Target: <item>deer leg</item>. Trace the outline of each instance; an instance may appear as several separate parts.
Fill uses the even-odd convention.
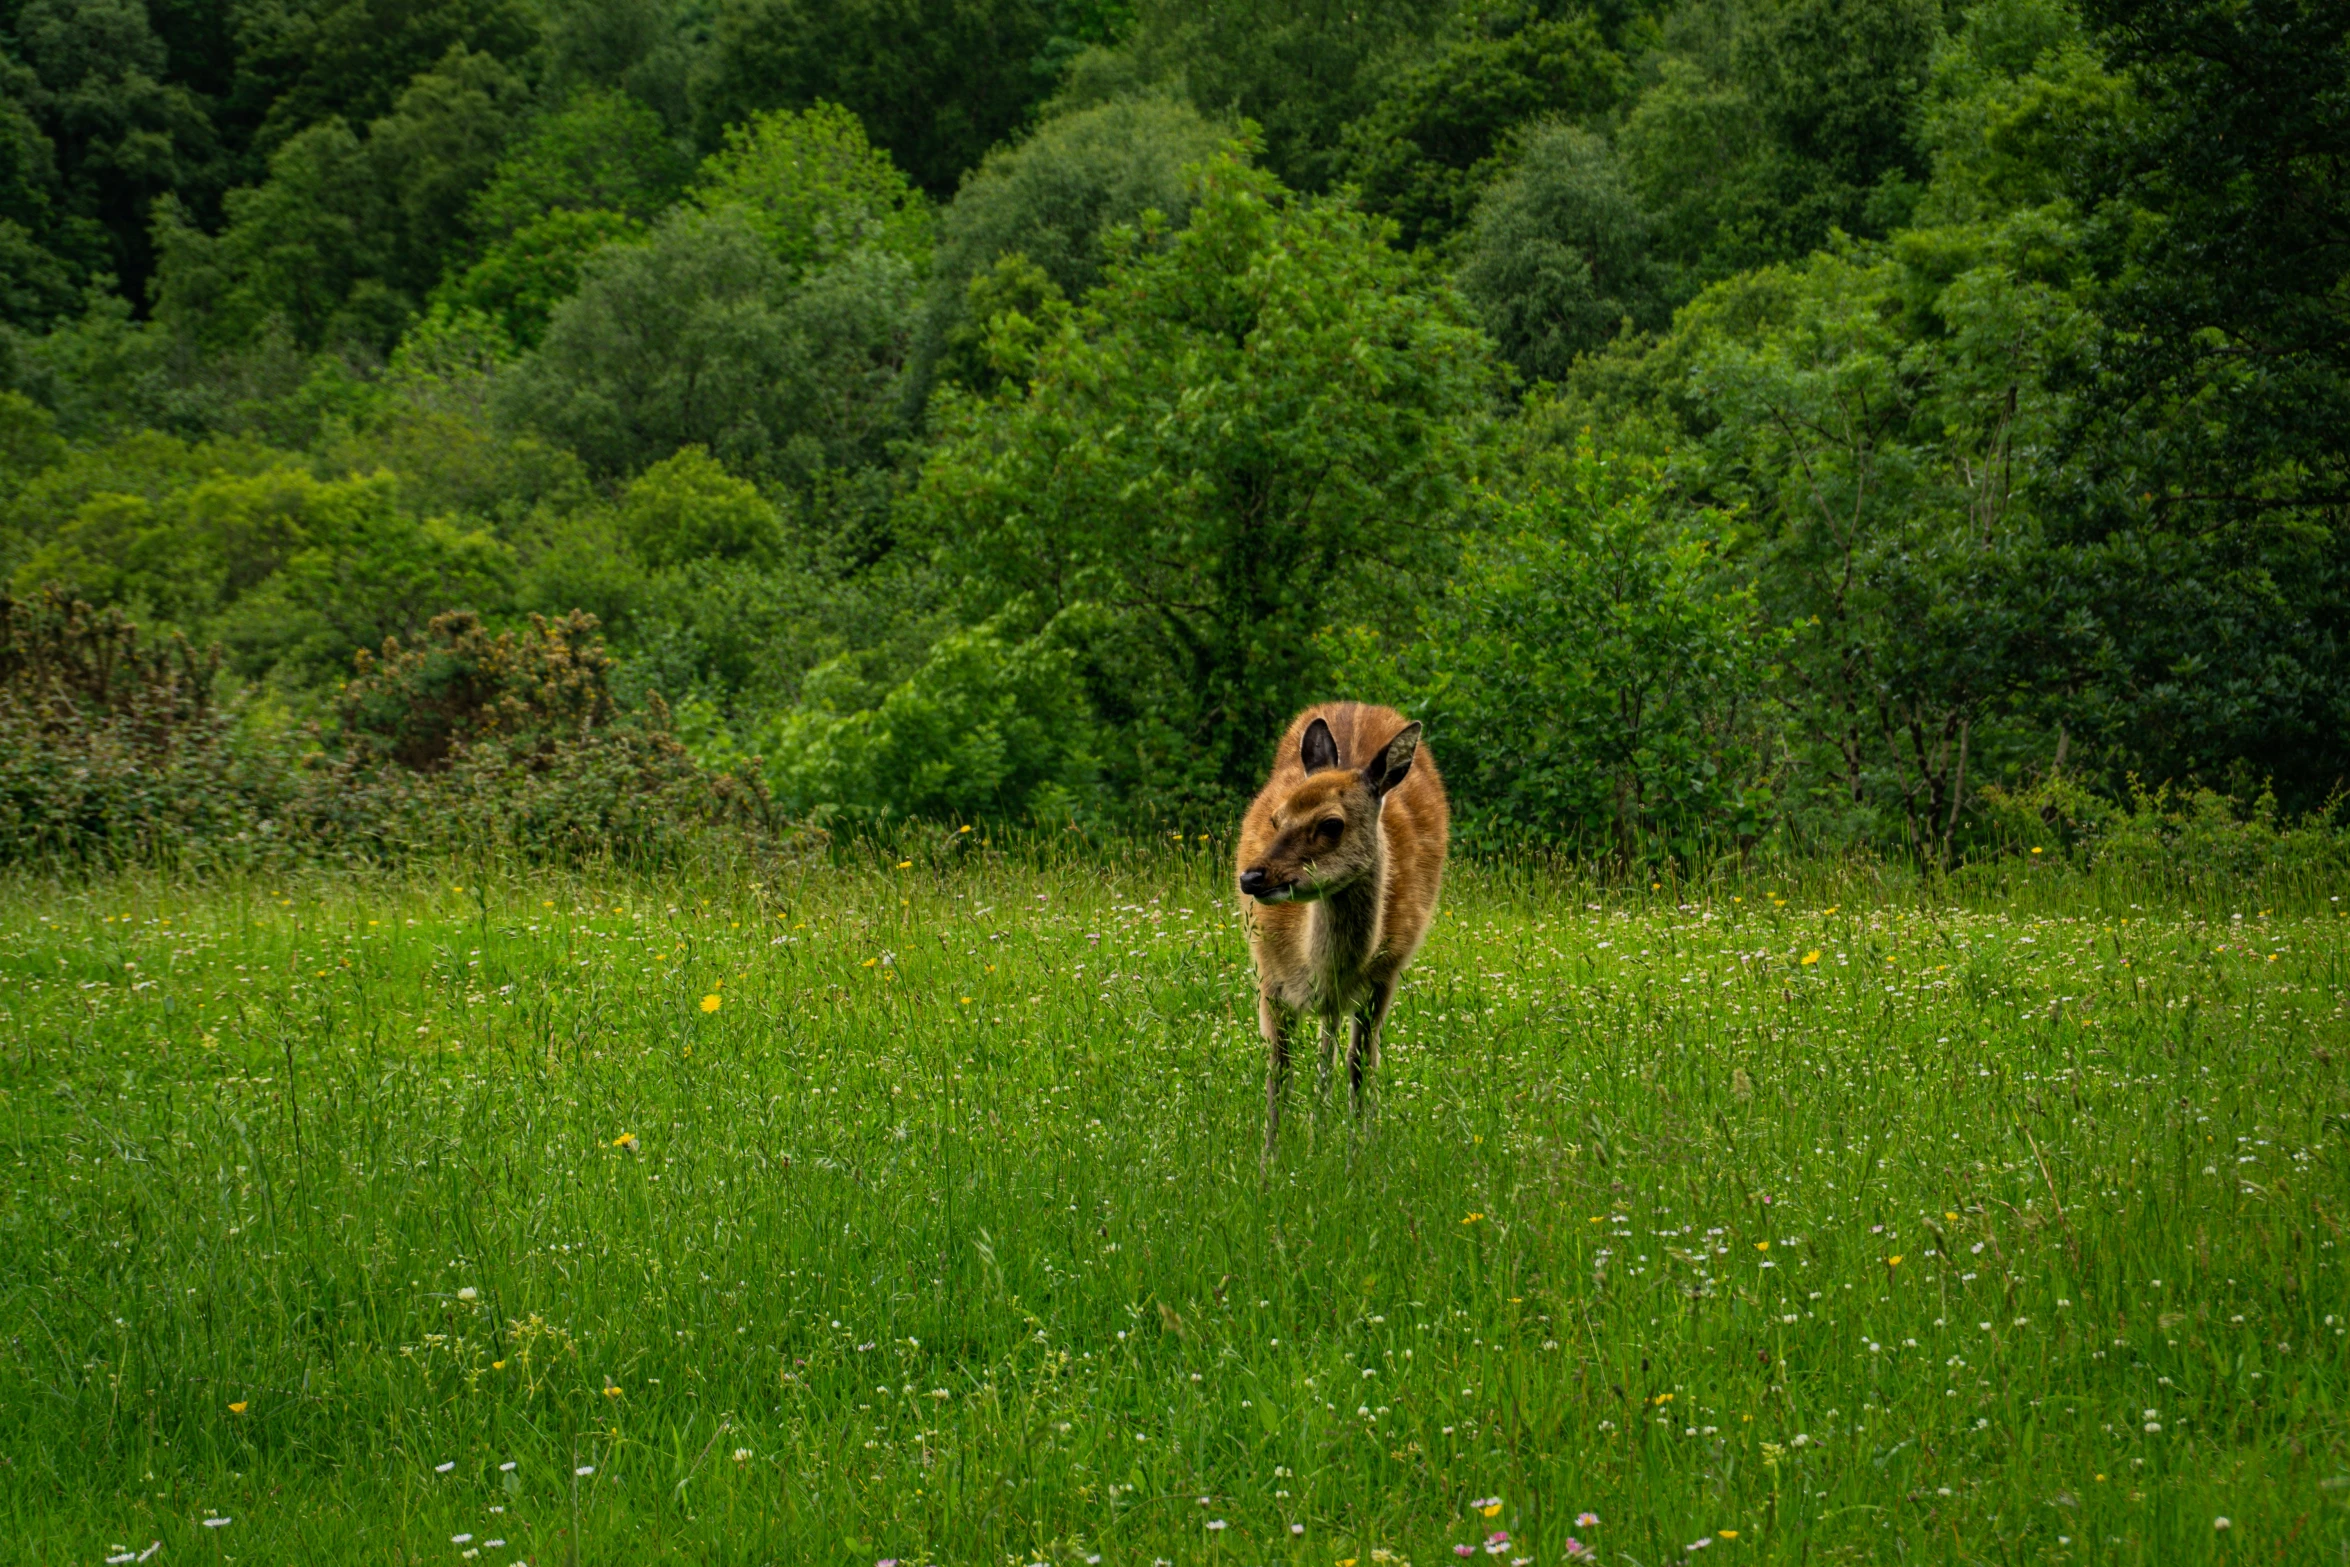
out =
[[[1328,1100],[1333,1084],[1333,1072],[1342,1026],[1340,1018],[1335,1015],[1325,1015],[1322,1020],[1316,1083],[1318,1099],[1324,1103]]]
[[[1348,1066],[1354,1106],[1358,1113],[1367,1111],[1379,1062],[1381,1029],[1394,992],[1393,981],[1375,981],[1354,1015]]]
[[[1270,997],[1260,994],[1259,1013],[1260,1031],[1265,1041],[1268,1054],[1265,1139],[1262,1162],[1268,1168],[1274,1151],[1289,1067],[1287,1030],[1288,1022],[1285,1014]]]

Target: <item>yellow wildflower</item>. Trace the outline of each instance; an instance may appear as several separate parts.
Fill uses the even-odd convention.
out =
[[[705,1013],[713,1013],[720,1009],[722,1002],[721,996],[715,993],[704,995],[700,1003],[700,1010]]]

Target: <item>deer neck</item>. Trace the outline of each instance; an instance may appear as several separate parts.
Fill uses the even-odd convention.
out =
[[[1367,872],[1341,890],[1316,900],[1310,907],[1310,952],[1319,990],[1324,1006],[1335,1014],[1352,1001],[1363,973],[1380,944],[1387,860],[1382,829],[1380,849]]]

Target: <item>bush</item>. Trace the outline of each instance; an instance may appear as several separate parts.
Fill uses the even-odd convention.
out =
[[[32,600],[0,597],[0,864],[279,862],[307,858],[394,860],[416,853],[495,849],[543,860],[675,861],[709,840],[774,849],[785,842],[754,761],[733,773],[702,769],[672,734],[657,696],[636,713],[621,711],[608,689],[610,663],[589,616],[573,615],[493,637],[471,613],[437,616],[419,645],[364,655],[341,696],[339,745],[317,734],[258,733],[238,703],[217,701],[218,651],[197,654],[182,637],[148,638],[117,610],[96,611],[52,588]]]
[[[2119,802],[2096,793],[2071,775],[2057,770],[2021,788],[1985,787],[1972,808],[1979,856],[1970,868],[1979,877],[1998,874],[2020,861],[2116,877],[2167,891],[2230,891],[2299,876],[2337,882],[2350,869],[2350,834],[2338,823],[2340,800],[2299,817],[2287,816],[2269,791],[2244,801],[2207,787],[2144,786],[2133,783],[2129,799]]]
[[[27,599],[0,594],[0,864],[144,860],[167,856],[181,845],[234,839],[293,792],[285,759],[232,746],[238,711],[212,697],[219,652],[196,653],[182,636],[146,640],[118,609],[97,610],[50,587]]]
[[[1773,815],[1771,727],[1764,699],[1778,642],[1762,624],[1752,593],[1719,582],[1705,540],[1664,525],[1655,477],[1637,466],[1602,461],[1585,442],[1556,488],[1542,488],[1506,509],[1440,600],[1427,609],[1407,660],[1356,670],[1358,682],[1393,692],[1424,719],[1462,813],[1462,841],[1470,846],[1532,841],[1609,855],[1618,862],[1697,858],[1722,841],[1751,842]]]

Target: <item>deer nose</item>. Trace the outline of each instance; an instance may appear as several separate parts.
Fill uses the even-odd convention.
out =
[[[1245,896],[1260,897],[1270,890],[1270,882],[1263,867],[1255,867],[1242,871],[1239,882],[1240,890]]]

